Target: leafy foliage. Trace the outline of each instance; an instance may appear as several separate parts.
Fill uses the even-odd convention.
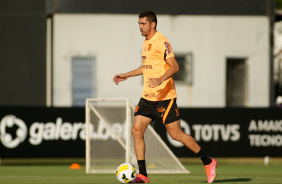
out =
[[[281,10],[282,10],[282,0],[275,0],[275,8]]]

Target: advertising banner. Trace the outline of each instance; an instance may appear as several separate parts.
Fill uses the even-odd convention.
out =
[[[265,156],[282,157],[282,109],[250,108],[180,108],[181,126],[182,130],[193,137],[199,144],[210,156],[217,157],[261,157]],[[35,107],[0,107],[0,157],[85,157],[85,141],[86,137],[85,116],[85,111],[84,107],[78,108],[57,108]],[[167,133],[164,125],[160,122],[152,122],[152,126],[177,157],[186,157],[195,156],[193,152],[180,143],[172,140]],[[106,141],[114,138],[101,122],[97,127],[93,127],[91,134],[93,139],[98,139],[102,141]]]
[[[0,134],[1,138],[0,149],[0,157],[85,157],[85,137],[86,133],[85,128],[85,108],[65,108],[27,107],[18,107],[14,108],[0,108]]]
[[[180,109],[181,125],[183,131],[192,136],[193,136],[197,143],[209,154],[216,157],[258,157],[267,156],[282,157],[282,109],[275,108],[271,109],[251,108],[208,108],[210,109],[202,108],[195,109],[185,108]],[[178,157],[195,156],[192,152],[183,145],[171,139],[169,135],[165,131],[165,127],[159,123],[155,122],[154,126],[155,130],[159,133],[162,138]]]

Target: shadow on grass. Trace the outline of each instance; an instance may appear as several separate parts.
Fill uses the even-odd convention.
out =
[[[220,183],[235,182],[247,182],[251,181],[251,178],[236,178],[232,179],[227,179],[219,180],[215,180],[214,183]]]

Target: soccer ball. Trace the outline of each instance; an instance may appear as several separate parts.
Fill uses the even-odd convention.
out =
[[[136,170],[134,166],[128,163],[124,163],[119,166],[118,167],[116,171],[116,176],[118,180],[122,183],[130,183],[134,181],[136,177]]]

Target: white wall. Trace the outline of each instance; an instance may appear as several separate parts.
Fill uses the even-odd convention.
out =
[[[184,83],[176,83],[178,98],[178,106],[183,107],[225,107],[225,102],[226,58],[231,57],[243,57],[248,58],[248,107],[265,107],[269,106],[269,24],[267,17],[257,16],[180,16],[158,15],[158,31],[165,35],[171,43],[174,53],[181,54],[192,52],[194,56],[193,83],[190,87]],[[69,14],[55,14],[53,31],[54,35],[53,50],[54,71],[53,76],[53,102],[54,106],[71,106],[71,58],[75,56],[91,56],[96,57],[98,64],[98,98],[128,98],[137,105],[143,89],[141,76],[131,78],[117,86],[111,81],[115,74],[129,71],[135,69],[141,65],[141,53],[143,38],[139,32],[138,23],[138,15],[121,15],[91,14],[87,15]]]
[[[282,21],[278,21],[280,22],[275,22],[274,27],[273,33],[274,39],[274,47],[273,51],[274,57],[274,69],[273,73],[274,77],[274,84],[279,86],[281,89],[281,82],[282,76],[281,72],[282,68]],[[282,102],[281,94],[278,93],[276,99],[276,105],[278,105],[280,106]]]

